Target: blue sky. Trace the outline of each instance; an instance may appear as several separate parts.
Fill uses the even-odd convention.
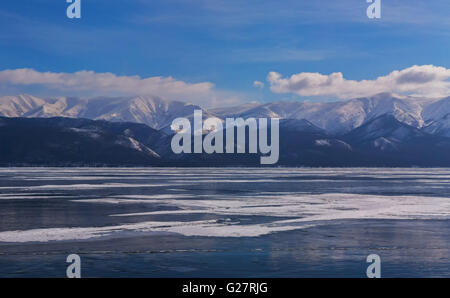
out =
[[[319,73],[327,76],[333,73],[342,73],[346,80],[375,80],[396,70],[400,71],[416,65],[430,65],[442,67],[438,73],[445,73],[450,67],[450,2],[446,0],[423,1],[419,0],[382,0],[382,19],[372,21],[366,17],[366,0],[280,0],[276,1],[254,0],[82,0],[82,19],[67,19],[66,14],[66,0],[15,0],[0,3],[0,70],[32,69],[40,75],[44,72],[69,74],[84,70],[96,73],[111,73],[119,77],[138,76],[142,78],[162,77],[171,78],[169,83],[148,90],[173,99],[182,99],[186,87],[186,100],[195,101],[197,89],[211,89],[215,98],[215,103],[252,100],[266,101],[281,100],[321,100],[341,97],[338,90],[316,95],[293,88],[291,75],[303,73]],[[95,86],[79,90],[72,86],[58,86],[58,82],[27,81],[5,78],[16,74],[7,73],[0,77],[0,94],[31,92],[43,95],[113,95],[119,92],[118,88],[93,90]],[[270,72],[275,72],[287,81],[276,80],[266,81]],[[265,83],[263,88],[254,88],[254,81]],[[181,82],[180,92],[164,91],[176,87]],[[290,87],[279,87],[286,82]],[[27,76],[37,75],[28,71]],[[442,80],[449,80],[445,75]]]

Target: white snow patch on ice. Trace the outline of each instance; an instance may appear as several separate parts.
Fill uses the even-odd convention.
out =
[[[354,220],[361,219],[450,219],[450,198],[440,197],[412,196],[387,196],[334,193],[330,194],[310,195],[304,194],[268,195],[260,197],[243,197],[223,199],[201,200],[166,199],[161,198],[152,201],[179,209],[173,210],[139,213],[123,214],[117,214],[113,216],[135,216],[165,214],[186,214],[205,213],[223,215],[263,215],[272,217],[274,221],[254,224],[231,221],[206,220],[198,221],[148,221],[137,223],[103,227],[83,227],[38,229],[19,231],[8,231],[0,232],[0,242],[41,242],[67,240],[78,240],[110,236],[124,231],[145,233],[160,232],[168,232],[177,233],[187,236],[234,237],[254,237],[276,232],[300,229],[337,220],[350,219]],[[280,217],[289,217],[289,219],[280,219]]]

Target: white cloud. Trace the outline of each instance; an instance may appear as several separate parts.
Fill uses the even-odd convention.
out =
[[[264,87],[264,83],[260,81],[254,81],[253,83],[253,87],[258,88],[262,88]]]
[[[272,92],[279,93],[293,93],[302,96],[330,96],[345,99],[363,96],[369,96],[377,93],[386,92],[392,92],[411,95],[434,97],[442,97],[450,95],[450,69],[431,65],[426,65],[418,66],[417,65],[401,70],[396,70],[385,76],[381,76],[373,80],[364,80],[358,81],[345,79],[342,73],[338,72],[327,75],[316,73],[309,73],[305,72],[292,75],[291,77],[283,78],[282,75],[276,72],[270,72],[267,77]]]
[[[161,77],[159,76],[144,78],[137,76],[119,76],[112,73],[97,73],[93,71],[80,71],[73,73],[40,72],[33,69],[24,68],[22,69],[4,70],[0,72],[0,84],[20,86],[39,86],[49,90],[56,90],[68,93],[69,92],[89,94],[92,95],[154,95],[163,97],[172,100],[180,100],[187,101],[208,106],[214,106],[219,104],[234,103],[240,100],[236,96],[215,90],[213,84],[209,82],[189,83],[175,79],[171,77]]]

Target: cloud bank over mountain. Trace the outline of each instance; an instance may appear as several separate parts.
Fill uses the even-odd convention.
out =
[[[72,73],[42,72],[29,68],[11,69],[0,71],[0,93],[3,87],[14,86],[18,88],[39,87],[46,91],[58,92],[86,97],[103,96],[126,96],[149,95],[171,100],[188,102],[205,107],[233,106],[245,102],[243,95],[231,90],[220,90],[211,82],[190,83],[170,77],[155,76],[144,78],[136,75],[132,76],[122,76],[111,73],[100,73],[84,70]],[[361,97],[366,97],[381,93],[390,93],[431,98],[442,98],[450,95],[450,69],[443,67],[431,65],[414,66],[401,70],[395,70],[387,75],[371,80],[349,80],[340,72],[328,74],[305,72],[294,74],[289,77],[283,77],[279,72],[270,72],[266,78],[271,91],[276,94],[294,94],[304,97],[327,97],[331,99],[349,99]],[[264,83],[260,81],[253,81],[253,88],[264,88]],[[253,100],[248,96],[247,101]]]
[[[142,78],[139,76],[121,76],[111,73],[100,73],[84,70],[72,73],[41,72],[27,68],[0,71],[0,84],[22,86],[39,86],[51,90],[63,91],[67,93],[72,92],[85,92],[90,95],[124,95],[149,94],[162,97],[171,100],[179,100],[188,101],[206,106],[216,105],[217,102],[232,104],[238,103],[239,99],[235,96],[216,90],[214,84],[210,82],[190,83],[169,77],[153,76],[155,77]]]
[[[313,73],[305,72],[294,74],[289,77],[283,77],[280,73],[274,72],[270,72],[267,77],[272,92],[279,93],[291,93],[303,96],[329,96],[342,99],[347,99],[368,96],[379,93],[390,92],[417,96],[438,97],[444,97],[450,93],[450,69],[432,65],[413,66],[402,70],[396,70],[385,76],[381,76],[373,80],[363,80],[359,81],[346,79],[341,72],[337,72],[326,75],[319,73]]]

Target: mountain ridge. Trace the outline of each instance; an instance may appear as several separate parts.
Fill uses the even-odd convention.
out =
[[[128,122],[113,122],[102,120],[57,117],[49,118],[22,118],[0,117],[0,166],[176,166],[185,167],[260,166],[260,154],[183,154],[173,154],[170,143],[172,136],[143,124]],[[397,167],[401,166],[450,167],[450,138],[430,134],[412,126],[399,122],[394,116],[385,114],[370,121],[342,136],[333,136],[305,120],[280,120],[279,162],[270,166],[300,167],[305,166],[318,167]]]
[[[343,135],[356,128],[382,115],[387,114],[393,115],[398,121],[436,135],[450,136],[450,97],[440,99],[412,97],[390,93],[381,93],[370,97],[357,98],[344,101],[318,102],[283,101],[266,103],[247,103],[238,106],[222,108],[205,109],[194,104],[177,101],[168,101],[158,97],[150,96],[106,97],[99,97],[91,99],[82,99],[71,97],[41,98],[30,95],[8,96],[0,97],[0,116],[11,117],[59,117],[86,118],[94,120],[105,120],[113,122],[128,122],[143,123],[157,130],[169,127],[173,119],[180,117],[192,118],[194,110],[201,109],[205,118],[214,116],[223,120],[229,117],[234,118],[239,117],[246,118],[275,117],[283,119],[305,120],[332,135]]]

